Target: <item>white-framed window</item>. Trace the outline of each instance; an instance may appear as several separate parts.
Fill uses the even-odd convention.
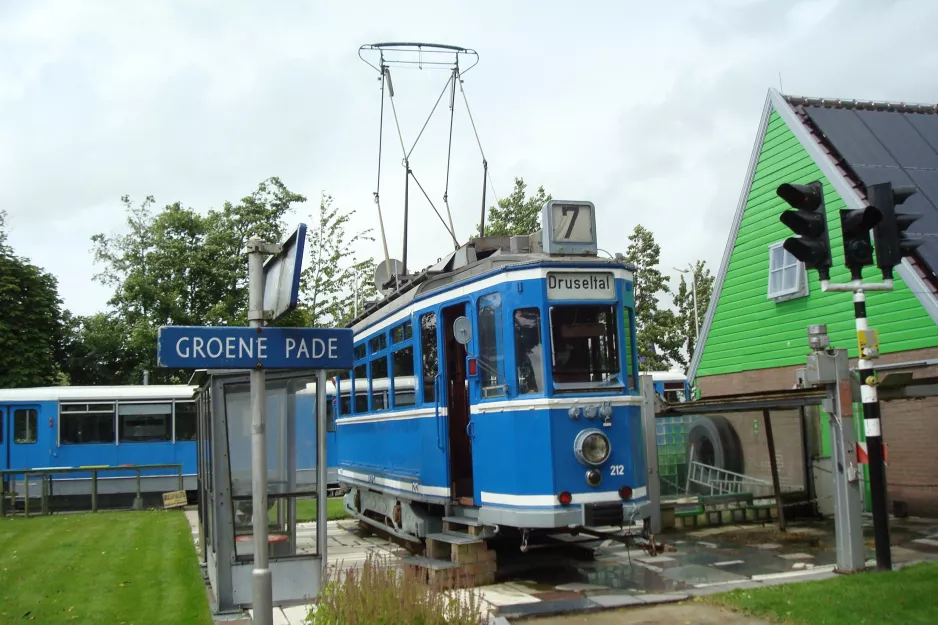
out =
[[[769,272],[767,298],[777,302],[807,296],[808,292],[807,274],[804,264],[797,259],[782,247],[783,241],[769,245]]]

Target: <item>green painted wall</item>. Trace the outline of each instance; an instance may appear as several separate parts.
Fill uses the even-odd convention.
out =
[[[759,160],[736,241],[697,373],[698,377],[766,368],[804,364],[808,352],[807,325],[826,322],[833,347],[847,348],[849,357],[857,357],[857,342],[851,293],[822,293],[816,271],[808,271],[809,296],[777,303],[768,297],[769,245],[783,240],[792,234],[779,220],[779,216],[788,206],[776,194],[776,188],[784,182],[805,183],[820,179],[824,185],[829,233],[833,259],[832,282],[844,282],[850,279],[849,271],[844,267],[839,210],[847,207],[778,114],[773,111],[763,139]],[[870,323],[879,333],[881,353],[886,353],[938,346],[938,328],[903,281],[896,276],[894,292],[867,292],[867,311]],[[880,282],[883,278],[877,268],[865,269],[864,280]]]

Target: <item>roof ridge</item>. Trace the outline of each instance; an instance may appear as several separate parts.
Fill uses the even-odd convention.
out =
[[[781,95],[792,106],[814,106],[826,108],[837,108],[880,111],[905,112],[927,114],[938,114],[938,104],[912,103],[902,102],[831,98],[788,95]]]

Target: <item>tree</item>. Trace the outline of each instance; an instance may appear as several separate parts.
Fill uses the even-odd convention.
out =
[[[485,228],[485,236],[528,235],[540,229],[540,215],[543,204],[551,200],[551,196],[545,193],[543,186],[538,187],[536,195],[526,198],[525,191],[527,186],[521,177],[515,177],[514,182],[514,188],[511,194],[498,202],[498,206],[490,206]],[[476,228],[476,236],[478,236],[479,224]]]
[[[244,253],[246,242],[255,236],[267,241],[281,241],[285,233],[285,217],[296,203],[305,202],[306,198],[292,192],[276,177],[262,181],[255,191],[235,204],[226,202],[220,210],[211,210],[204,216],[178,202],[166,206],[156,215],[152,209],[155,200],[149,195],[139,206],[133,206],[127,196],[122,198],[128,217],[129,230],[125,235],[110,237],[100,234],[94,235],[95,259],[105,267],[95,278],[116,288],[109,303],[116,315],[110,320],[122,333],[121,349],[101,358],[105,361],[126,363],[112,383],[139,383],[143,370],[150,370],[154,382],[185,382],[189,372],[156,368],[156,347],[158,328],[164,325],[247,325],[247,259]],[[87,346],[89,353],[104,354],[100,350],[117,349],[117,342]],[[89,330],[102,327],[106,322],[100,317],[91,323]],[[275,324],[280,325],[303,316],[295,314]]]
[[[697,329],[697,319],[702,325],[711,297],[714,277],[706,266],[705,261],[697,261],[693,268],[693,285],[686,280],[683,274],[680,279],[680,284],[674,298],[674,304],[678,311],[677,315],[681,340],[686,352],[686,359],[682,355],[681,364],[686,366],[692,358],[698,340]],[[696,286],[696,316],[695,312],[694,290],[692,286]]]
[[[130,333],[118,315],[113,313],[99,313],[86,317],[73,317],[69,315],[66,321],[67,333],[67,356],[63,367],[71,385],[101,385],[125,383],[141,383],[140,379],[135,380],[123,372],[136,370],[136,362],[133,354],[128,349],[128,341]]]
[[[670,293],[669,277],[663,275],[658,268],[660,257],[660,249],[651,232],[640,225],[636,225],[629,239],[630,243],[627,249],[626,260],[636,268],[633,281],[634,289],[637,343],[641,371],[668,370],[674,361],[680,362],[681,358],[677,316],[670,310],[659,308],[659,294]]]
[[[345,325],[353,316],[355,309],[356,287],[359,312],[365,299],[373,298],[377,293],[373,280],[375,264],[372,258],[359,259],[352,249],[355,244],[364,241],[375,241],[369,234],[373,229],[367,229],[354,235],[347,240],[346,226],[355,211],[344,213],[333,205],[333,197],[322,192],[318,215],[310,215],[310,222],[316,226],[308,230],[309,263],[302,273],[302,306],[307,325],[314,327],[337,327]]]
[[[64,337],[62,301],[59,296],[57,279],[53,275],[30,263],[28,259],[17,256],[7,240],[5,211],[0,211],[0,388],[15,388],[52,385],[62,383],[61,366],[64,356]]]

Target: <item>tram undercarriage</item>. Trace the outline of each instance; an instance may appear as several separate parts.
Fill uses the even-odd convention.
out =
[[[491,560],[492,567],[475,566],[473,573],[476,584],[493,583],[495,571],[495,553],[510,551],[526,553],[532,550],[559,547],[579,547],[590,551],[605,541],[614,541],[639,549],[653,557],[666,549],[650,532],[647,517],[638,523],[626,523],[640,517],[635,514],[620,513],[618,523],[602,523],[610,519],[607,509],[606,516],[583,514],[599,523],[592,525],[575,524],[558,527],[539,527],[523,528],[487,523],[479,520],[479,509],[452,504],[444,505],[401,499],[387,493],[360,487],[353,487],[343,496],[346,512],[358,520],[362,531],[385,534],[417,558],[410,559],[408,563],[434,570],[443,562],[478,565]]]

